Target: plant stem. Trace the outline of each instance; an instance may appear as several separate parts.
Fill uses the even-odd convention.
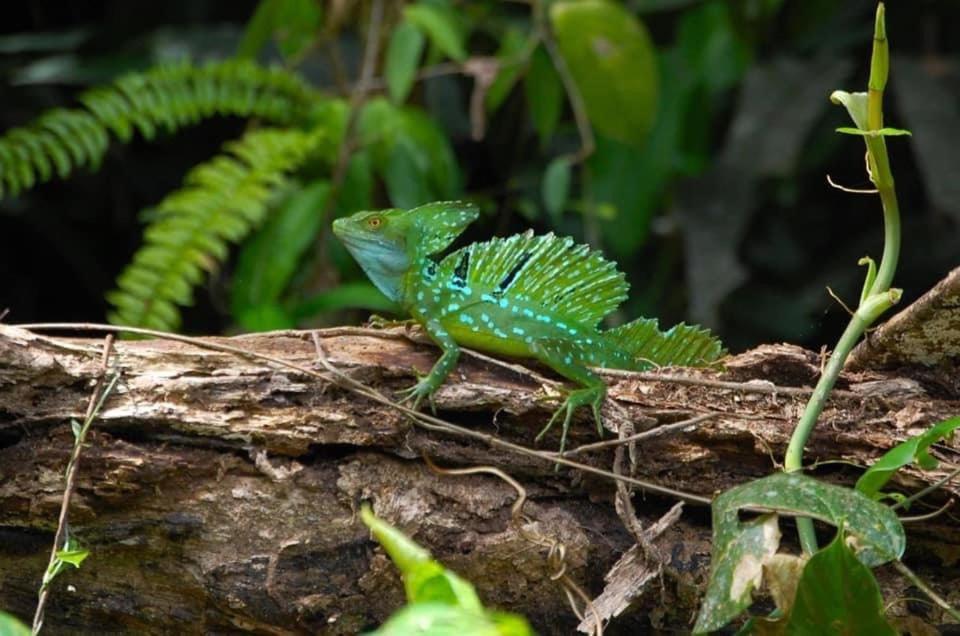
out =
[[[836,346],[790,440],[784,462],[784,471],[789,472],[801,471],[804,448],[811,434],[850,352],[873,322],[900,299],[902,290],[890,289],[899,259],[901,230],[898,205],[884,137],[880,135],[864,136],[867,152],[868,173],[879,194],[884,216],[884,247],[880,265],[873,281],[865,292],[858,308],[852,317]],[[889,70],[889,53],[884,20],[885,12],[883,3],[878,3],[867,97],[867,130],[876,131],[883,127],[882,101]],[[800,541],[805,553],[811,554],[818,549],[812,519],[798,517],[797,524]]]
[[[784,463],[784,471],[789,472],[799,471],[802,467],[803,450],[811,434],[849,354],[872,322],[899,300],[901,294],[900,290],[887,290],[886,292],[869,296],[853,315],[835,348],[808,402],[788,445]],[[797,518],[801,544],[805,552],[811,554],[816,551],[817,547],[812,520],[808,518]]]
[[[119,378],[119,373],[113,373],[104,387],[104,380],[113,343],[113,334],[106,336],[101,361],[101,373],[90,396],[83,424],[75,435],[74,446],[65,471],[65,480],[64,493],[50,557],[38,594],[38,600],[32,624],[31,635],[36,636],[42,628],[46,603],[49,595],[49,585],[54,574],[54,569],[59,559],[58,553],[64,546],[67,529],[67,519],[71,500],[75,487],[76,478],[83,446],[90,427],[96,418]]]

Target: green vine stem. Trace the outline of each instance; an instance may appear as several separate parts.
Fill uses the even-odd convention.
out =
[[[795,429],[786,452],[783,470],[790,472],[801,471],[804,448],[811,434],[850,352],[873,322],[900,300],[902,290],[890,288],[896,269],[900,248],[900,226],[899,211],[884,136],[880,131],[883,127],[882,101],[889,70],[889,51],[886,36],[883,2],[877,8],[865,117],[858,117],[853,104],[846,104],[863,136],[867,150],[867,163],[869,175],[879,194],[884,216],[884,248],[880,265],[875,274],[871,263],[861,301],[835,348]],[[806,553],[811,554],[818,549],[812,519],[800,518],[797,522],[801,545]],[[836,102],[842,101],[836,94],[831,99]]]

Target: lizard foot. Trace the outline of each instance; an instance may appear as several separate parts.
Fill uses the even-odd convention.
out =
[[[412,386],[399,392],[400,400],[403,403],[410,403],[412,410],[417,410],[425,397],[429,401],[431,412],[436,416],[436,406],[433,397],[436,388],[431,380],[429,375],[425,376],[421,376],[418,382]]]
[[[573,390],[564,401],[560,408],[556,411],[543,429],[536,436],[535,441],[539,442],[544,435],[548,432],[558,418],[563,414],[563,419],[559,455],[564,452],[572,416],[577,407],[584,405],[590,405],[597,426],[598,434],[602,435],[602,421],[600,413],[600,408],[604,397],[603,393],[590,388]]]
[[[399,326],[408,326],[416,321],[408,319],[398,320],[385,317],[378,314],[371,314],[366,323],[366,326],[373,329],[386,329]]]

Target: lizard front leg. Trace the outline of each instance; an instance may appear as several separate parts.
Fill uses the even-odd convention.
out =
[[[413,400],[413,408],[417,408],[424,397],[429,398],[439,388],[455,366],[460,354],[460,349],[454,339],[438,320],[430,319],[422,323],[424,329],[430,338],[442,349],[443,353],[427,375],[421,378],[416,385],[402,392],[403,400]]]

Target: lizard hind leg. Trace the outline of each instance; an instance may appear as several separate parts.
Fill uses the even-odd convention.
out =
[[[539,441],[550,429],[559,417],[563,415],[560,447],[559,452],[564,450],[573,413],[579,406],[590,405],[598,430],[598,434],[602,434],[602,423],[600,408],[606,395],[606,386],[602,379],[581,363],[574,346],[569,343],[558,340],[546,339],[533,342],[532,351],[536,358],[566,378],[577,382],[581,387],[570,391],[561,405],[535,439]]]

